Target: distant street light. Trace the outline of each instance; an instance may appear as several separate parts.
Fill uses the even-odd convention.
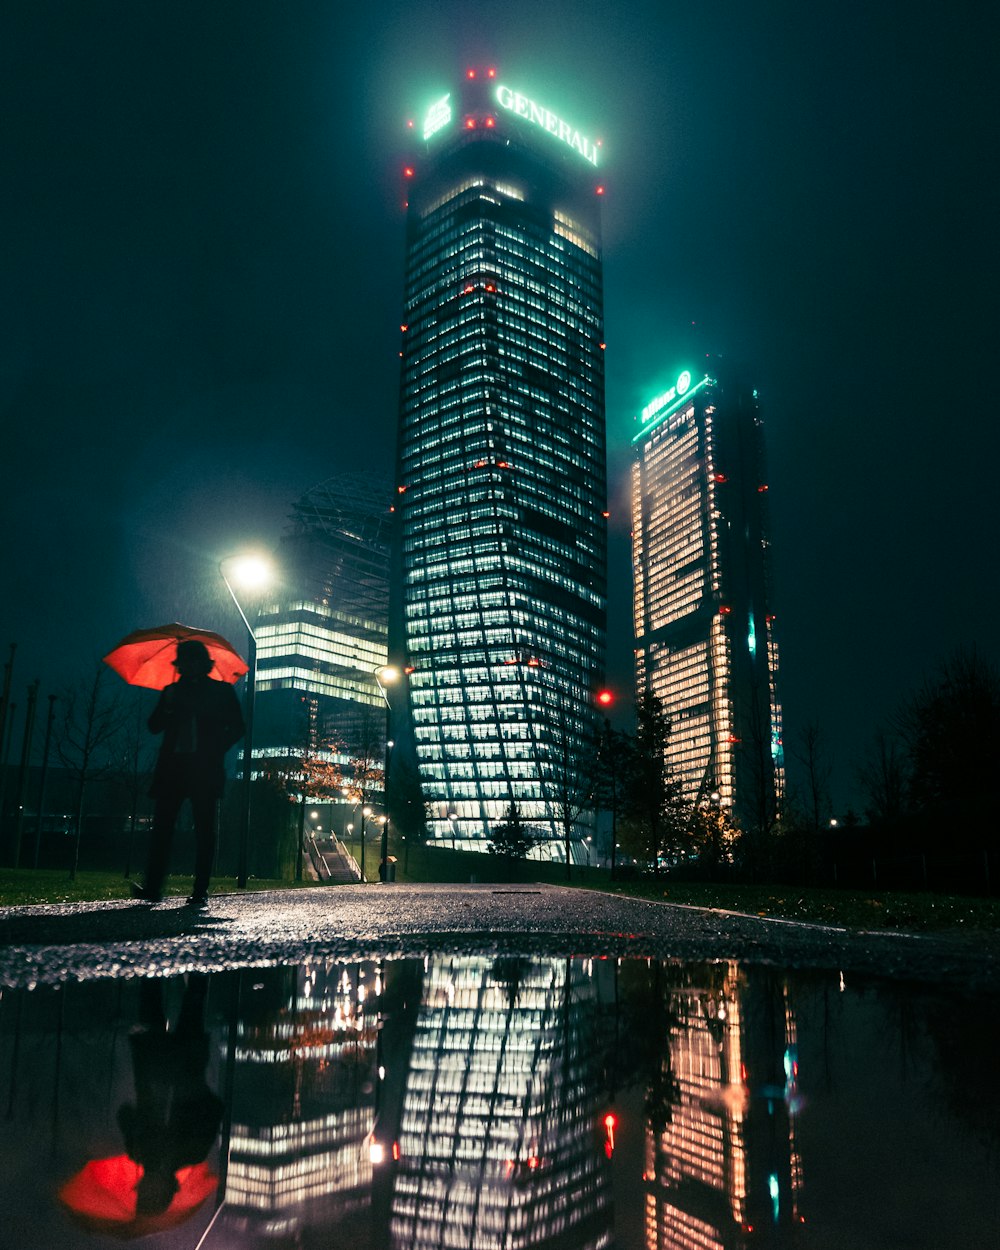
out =
[[[247,613],[236,592],[238,588],[247,600],[255,619],[259,611],[260,597],[273,581],[273,567],[268,559],[260,554],[248,554],[226,557],[219,564],[219,571],[247,630],[248,640],[248,667],[245,700],[245,732],[243,750],[243,798],[239,849],[238,886],[246,889],[248,873],[248,854],[250,829],[254,702],[256,673],[257,645],[255,633]]]

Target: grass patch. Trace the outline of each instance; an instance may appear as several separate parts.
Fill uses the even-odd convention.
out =
[[[127,899],[131,897],[131,882],[117,872],[80,871],[72,882],[66,869],[0,869],[0,906],[11,906]],[[251,878],[248,882],[248,891],[299,888],[317,883],[306,881],[299,883]],[[186,897],[192,893],[193,881],[192,876],[172,876],[168,879],[165,897]],[[211,894],[235,892],[238,888],[235,877],[213,878],[210,890]]]
[[[756,885],[644,880],[612,883],[604,870],[573,866],[571,884],[579,888],[594,888],[626,896],[856,929],[994,935],[1000,932],[1000,899],[922,893],[870,892]],[[538,861],[512,861],[486,854],[414,845],[406,855],[405,848],[389,847],[397,857],[397,883],[485,883],[529,885],[537,882],[566,885],[565,865]],[[65,869],[0,869],[0,905],[56,904],[130,898],[131,883],[119,873],[82,871],[71,882]],[[306,888],[320,883],[250,878],[248,891]],[[170,876],[166,896],[188,896],[194,884],[190,876]],[[212,894],[233,893],[238,889],[234,876],[212,879]],[[366,846],[366,867],[371,878],[377,874],[378,847]]]
[[[929,893],[870,892],[741,884],[718,884],[691,882],[646,882],[608,883],[600,887],[614,893],[674,903],[736,911],[764,916],[867,930],[898,930],[908,932],[1000,932],[1000,900]]]

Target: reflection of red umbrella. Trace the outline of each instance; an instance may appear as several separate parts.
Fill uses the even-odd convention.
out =
[[[178,1188],[166,1210],[153,1214],[136,1214],[136,1188],[144,1169],[127,1155],[90,1161],[59,1190],[59,1199],[75,1219],[90,1230],[125,1238],[139,1237],[173,1227],[188,1219],[216,1188],[218,1180],[205,1163],[179,1169],[176,1173]]]
[[[210,676],[232,684],[248,671],[248,666],[227,640],[217,633],[173,623],[150,629],[138,630],[126,636],[110,653],[103,657],[105,662],[130,684],[160,690],[177,680],[178,674],[174,666],[177,642],[198,641],[205,645],[214,663]]]

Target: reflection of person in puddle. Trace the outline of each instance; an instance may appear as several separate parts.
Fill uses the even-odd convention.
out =
[[[140,1022],[130,1037],[136,1098],[135,1105],[123,1105],[118,1112],[118,1121],[124,1136],[127,1153],[144,1171],[137,1188],[137,1213],[149,1215],[167,1210],[178,1188],[177,1171],[205,1160],[219,1131],[223,1103],[206,1085],[205,1074],[209,1056],[209,1040],[202,1021],[208,978],[194,973],[188,979],[176,1028],[168,1030],[163,1004],[163,986],[157,979],[143,980],[140,991]]]

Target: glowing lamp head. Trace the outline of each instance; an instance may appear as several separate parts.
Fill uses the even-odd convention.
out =
[[[401,674],[399,668],[393,665],[387,665],[378,669],[376,674],[379,681],[382,685],[388,685],[397,682],[400,678]]]
[[[228,562],[228,576],[232,584],[241,590],[252,593],[258,593],[266,589],[273,580],[273,567],[267,556],[250,553],[235,557]]]

